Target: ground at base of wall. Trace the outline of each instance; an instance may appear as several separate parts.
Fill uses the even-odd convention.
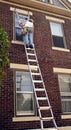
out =
[[[68,127],[59,127],[58,126],[58,130],[67,130],[71,130],[71,126],[66,126]],[[53,128],[47,128],[45,129],[43,130],[57,130],[57,129]],[[39,129],[32,129],[35,130],[41,130]]]
[[[71,126],[66,126],[66,127],[58,127],[58,129],[55,129],[55,128],[44,128],[44,130],[71,130]],[[41,129],[24,129],[23,127],[22,129],[18,129],[18,130],[41,130]],[[0,130],[7,130],[7,129],[0,129]],[[10,130],[8,129],[8,130]],[[14,130],[16,130],[14,129]]]
[[[43,130],[71,130],[71,126],[68,126],[64,127],[58,127],[58,129],[52,128],[46,128]],[[42,130],[40,129],[25,129],[28,130]],[[23,129],[18,129],[21,130],[25,130]]]

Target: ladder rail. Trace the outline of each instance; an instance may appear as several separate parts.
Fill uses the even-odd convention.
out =
[[[37,63],[37,64],[41,78],[43,85],[43,87],[45,91],[46,100],[47,100],[49,107],[51,106],[50,103],[47,92],[45,86],[42,75],[38,61],[36,53],[35,46],[34,49],[33,48],[34,52],[33,56],[35,54],[36,59]],[[31,78],[33,86],[34,93],[36,98],[37,107],[40,108],[38,101],[37,96],[35,89],[35,85],[33,81],[31,68],[30,65],[28,58],[29,53],[27,56],[27,50],[25,46],[25,50],[27,58],[28,66],[30,73]],[[41,114],[41,110],[39,108],[38,110],[40,118],[41,128],[43,130],[43,122]],[[53,118],[53,122],[55,126],[56,130],[57,129],[57,125],[55,120],[54,117],[53,112],[51,107],[50,110],[50,111]],[[31,55],[31,54],[30,53],[30,55]]]
[[[43,81],[43,85],[45,90],[45,94],[47,98],[48,104],[50,106],[51,106],[50,103],[47,92],[45,86],[42,75],[39,65],[36,52],[35,47],[34,50],[36,57],[37,63],[39,70],[39,72],[41,76],[41,80]],[[53,112],[51,107],[50,110],[50,111],[53,118],[53,122],[54,122],[56,129],[57,127],[54,117]]]
[[[25,50],[27,58],[28,66],[30,73],[31,78],[33,86],[33,90],[34,90],[35,97],[37,97],[35,90],[35,86],[33,81],[32,74],[29,62],[28,63],[28,59],[27,50],[25,46]],[[37,99],[36,98],[36,102],[38,109],[40,107]],[[40,118],[41,117],[41,113],[39,109],[38,110]]]

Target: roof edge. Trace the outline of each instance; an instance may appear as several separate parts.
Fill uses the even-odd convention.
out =
[[[35,9],[41,11],[43,11],[56,14],[58,15],[62,15],[62,16],[71,18],[71,10],[69,10],[62,8],[52,5],[44,3],[39,1],[31,0],[25,1],[27,0],[18,0],[20,1],[16,0],[0,0],[0,2],[1,2],[5,3],[3,2],[10,4],[16,5],[19,4],[19,8],[21,6],[27,6],[28,8],[32,8],[34,10]],[[63,1],[65,0],[61,0]]]

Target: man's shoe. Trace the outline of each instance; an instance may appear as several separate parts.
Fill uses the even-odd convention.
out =
[[[30,45],[26,44],[26,48],[30,47],[28,46]]]
[[[34,45],[30,44],[30,48],[33,48],[33,46]]]

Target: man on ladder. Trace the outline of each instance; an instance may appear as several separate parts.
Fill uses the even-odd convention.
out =
[[[23,22],[22,23],[20,19],[19,21],[19,25],[22,29],[23,40],[26,47],[26,48],[31,47],[29,48],[33,48],[33,37],[34,27],[33,20],[28,18],[25,18]]]

